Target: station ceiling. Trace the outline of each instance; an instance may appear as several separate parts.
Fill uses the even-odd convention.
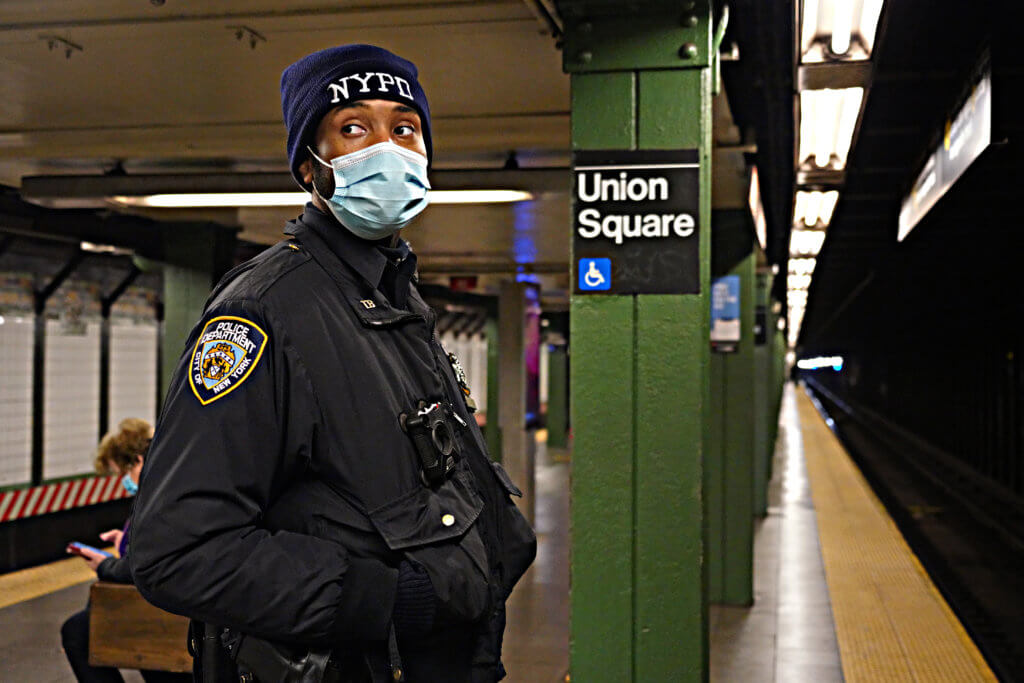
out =
[[[11,0],[0,6],[0,85],[5,95],[0,104],[0,183],[17,188],[25,177],[180,174],[198,177],[287,173],[278,83],[282,68],[314,50],[350,42],[370,42],[390,49],[416,62],[431,103],[435,154],[435,184],[473,185],[473,171],[488,169],[490,186],[500,182],[493,172],[509,166],[510,153],[536,200],[515,205],[431,206],[408,232],[425,271],[511,273],[521,265],[544,276],[547,286],[563,292],[567,287],[569,204],[569,77],[563,73],[556,38],[538,2],[523,0],[281,2],[277,0],[227,0],[216,3],[144,0],[108,0],[86,3],[63,0]],[[278,240],[283,222],[295,215],[295,208],[204,210],[129,210],[160,220],[209,220],[241,227],[241,239],[263,245]],[[742,206],[746,180],[744,153],[752,151],[732,123],[724,96],[716,104],[715,138],[724,146],[716,155],[716,197]],[[550,175],[522,173],[537,168],[562,170],[565,180],[552,184]],[[95,201],[69,205],[97,208]]]
[[[513,151],[520,172],[543,168],[566,172],[564,181],[552,183],[550,174],[532,176],[537,200],[514,205],[432,206],[407,234],[428,274],[489,273],[506,276],[522,266],[545,277],[545,287],[563,293],[567,288],[569,204],[569,77],[563,73],[556,37],[536,8],[554,3],[525,0],[428,0],[334,1],[226,0],[216,3],[168,0],[6,0],[0,9],[0,181],[17,189],[26,176],[178,174],[197,177],[287,173],[278,85],[281,69],[312,50],[348,42],[370,42],[392,49],[418,64],[433,113],[436,179],[461,186],[474,183],[474,172],[500,175]],[[992,13],[948,0],[886,0],[871,85],[849,160],[844,187],[811,288],[802,341],[820,340],[844,302],[892,252],[899,204],[983,45]],[[748,161],[758,164],[769,228],[768,261],[785,268],[793,204],[796,106],[799,74],[794,62],[797,9],[795,1],[732,0],[730,26],[722,50],[736,49],[739,59],[722,63],[727,95],[715,101],[715,204],[743,206]],[[159,220],[211,220],[241,227],[240,238],[258,244],[273,243],[296,208],[143,211]],[[956,25],[956,41],[934,39],[949,32]]]
[[[942,307],[947,317],[965,319],[969,309],[995,305],[983,298],[964,302],[965,293],[977,290],[980,280],[997,278],[1024,243],[1019,235],[1019,190],[1015,179],[1024,151],[1019,139],[1024,120],[1014,98],[1024,84],[1024,59],[1016,45],[1022,10],[1016,2],[963,3],[950,0],[887,0],[862,116],[847,167],[845,181],[815,271],[799,344],[812,352],[833,353],[867,334],[896,336],[921,310]],[[993,142],[902,243],[897,240],[899,212],[929,154],[943,142],[949,120],[965,101],[978,74],[987,65],[991,68],[993,101]]]
[[[173,173],[207,177],[211,174],[287,173],[285,130],[281,120],[279,78],[284,67],[316,49],[352,42],[370,42],[390,49],[416,62],[431,103],[436,169],[500,169],[513,149],[521,167],[568,167],[569,83],[553,38],[523,1],[487,2],[464,1],[288,2],[261,0],[202,2],[119,0],[83,3],[64,0],[13,0],[0,9],[0,182],[17,188],[25,176],[99,175],[123,169],[127,175]],[[542,187],[534,203],[430,208],[408,236],[424,257],[424,265],[436,268],[459,259],[487,270],[509,269],[520,263],[537,264],[538,270],[566,270],[568,209],[564,195]],[[209,220],[241,226],[241,239],[264,244],[279,240],[284,222],[296,215],[297,209],[243,209],[147,211],[150,217],[165,220]],[[285,190],[296,190],[284,176]]]

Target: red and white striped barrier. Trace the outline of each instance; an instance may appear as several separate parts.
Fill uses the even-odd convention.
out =
[[[122,477],[117,474],[105,477],[95,476],[22,489],[0,492],[0,523],[109,501],[126,497],[127,493],[120,484]]]

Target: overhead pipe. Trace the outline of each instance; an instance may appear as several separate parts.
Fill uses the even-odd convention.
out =
[[[109,424],[110,379],[111,325],[111,315],[112,307],[128,288],[138,277],[143,272],[133,263],[131,269],[115,288],[107,295],[101,298],[101,333],[100,356],[99,434],[100,439],[106,434]]]
[[[713,76],[712,95],[718,95],[721,91],[721,58],[720,51],[729,22],[730,14],[729,4],[722,6],[721,14],[714,32],[712,46]]]
[[[563,29],[557,18],[558,16],[557,10],[549,0],[524,0],[524,2],[541,24],[544,31],[551,34],[556,39],[560,38],[563,34]]]

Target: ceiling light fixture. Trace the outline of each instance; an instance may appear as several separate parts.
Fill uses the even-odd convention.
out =
[[[793,258],[788,260],[788,266],[789,274],[799,274],[810,275],[812,274],[816,264],[816,258]]]
[[[833,24],[830,45],[833,54],[840,56],[846,54],[850,48],[853,26],[853,0],[833,0]]]
[[[107,200],[122,206],[142,208],[227,208],[250,207],[300,207],[310,200],[310,194],[303,192],[252,192],[248,193],[201,193],[159,194],[139,196],[112,196]],[[428,192],[430,204],[472,204],[505,203],[534,200],[534,195],[528,192],[513,190],[444,190]]]
[[[818,25],[819,11],[819,0],[805,0],[803,4],[803,11],[801,32],[803,49],[802,52],[806,52],[813,43],[816,37]]]
[[[824,230],[806,230],[794,229],[791,232],[790,243],[790,256],[797,257],[807,256],[808,257],[816,257],[820,251],[824,242],[826,234]]]
[[[861,86],[855,88],[806,90],[800,92],[801,109],[800,132],[800,163],[805,164],[813,158],[814,165],[823,169],[840,170],[845,167],[862,101],[864,90]]]
[[[861,61],[869,59],[875,43],[876,35],[884,0],[803,0],[800,33],[800,45],[801,63],[806,64],[833,61]]]
[[[839,196],[838,190],[821,191],[817,190],[799,190],[796,194],[793,225],[797,227],[826,227],[830,224]]]
[[[797,290],[808,290],[812,280],[812,275],[796,274],[789,274],[787,278],[787,287],[790,291]]]
[[[864,0],[860,25],[860,32],[861,40],[864,44],[866,51],[870,54],[873,49],[880,17],[884,0]]]

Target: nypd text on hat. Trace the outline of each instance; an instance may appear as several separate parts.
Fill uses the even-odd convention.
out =
[[[377,93],[397,94],[410,100],[414,100],[409,82],[404,78],[385,72],[368,71],[366,72],[348,75],[337,79],[326,86],[332,95],[331,103],[335,104],[346,101],[358,95]]]
[[[692,213],[673,211],[651,211],[652,205],[672,200],[673,169],[696,168],[697,164],[651,164],[632,166],[578,166],[576,187],[578,236],[585,239],[607,238],[620,246],[626,239],[687,238],[694,234],[696,223]],[[638,205],[645,207],[646,212],[637,212]],[[587,204],[601,204],[599,208]],[[606,210],[610,206],[622,208]]]

